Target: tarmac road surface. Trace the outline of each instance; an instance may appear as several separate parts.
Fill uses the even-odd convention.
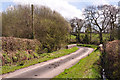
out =
[[[2,79],[3,78],[2,80],[45,80],[48,79],[53,78],[62,72],[66,69],[70,68],[71,67],[77,63],[78,61],[84,57],[88,56],[88,54],[89,54],[95,49],[84,47],[78,47],[79,49],[77,51],[67,55],[54,59],[46,61],[46,62],[39,63],[25,68],[17,70],[14,72],[13,72],[6,74],[2,75]]]

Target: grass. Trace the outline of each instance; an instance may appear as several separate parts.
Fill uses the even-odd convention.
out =
[[[99,47],[97,45],[85,44],[77,44],[77,46],[85,47],[94,48],[95,49]]]
[[[76,39],[76,36],[72,35],[70,35],[71,39]]]
[[[46,61],[52,59],[60,57],[71,53],[76,51],[77,50],[79,49],[76,47],[74,47],[70,49],[64,49],[60,50],[50,53],[46,53],[40,54],[40,58],[36,59],[38,58],[30,59],[32,60],[27,60],[17,63],[17,65],[11,65],[9,64],[2,66],[2,74],[3,74],[7,73],[12,72],[19,69],[30,66],[31,65],[32,65]]]
[[[92,41],[95,40],[99,41],[99,34],[97,33],[92,33],[92,37],[91,35],[92,39]],[[108,40],[110,35],[110,34],[107,33],[103,33],[103,41]],[[85,36],[85,33],[81,33],[81,36]],[[89,35],[90,35],[90,34],[89,33]]]
[[[91,40],[92,44],[94,42],[95,43],[99,43],[100,42],[99,38],[99,34],[97,33],[92,33],[92,34],[91,38],[92,36]],[[109,39],[110,34],[103,33],[103,42],[110,40]],[[80,38],[82,43],[84,41],[85,33],[80,33]],[[71,40],[70,40],[71,42],[74,41],[75,43],[76,39],[76,37],[77,36],[71,35]],[[88,38],[90,38],[90,34],[89,33]],[[70,37],[69,35],[69,40],[70,38]]]
[[[88,56],[82,59],[75,65],[68,69],[64,69],[66,70],[54,78],[52,79],[54,80],[55,79],[62,78],[60,79],[73,78],[71,79],[69,80],[73,80],[72,79],[74,80],[74,79],[77,80],[77,78],[100,78],[100,68],[102,67],[99,66],[100,56],[101,53],[100,52],[97,48],[98,47],[94,45],[90,45],[92,46],[88,45],[82,44],[78,46],[91,46],[89,47],[96,49]]]

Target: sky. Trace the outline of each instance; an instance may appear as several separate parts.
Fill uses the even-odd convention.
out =
[[[52,9],[53,10],[54,10],[60,13],[64,18],[68,18],[68,19],[76,17],[81,18],[83,18],[82,13],[85,7],[89,6],[90,5],[96,5],[109,4],[116,5],[117,7],[119,0],[0,0],[0,12],[3,11],[7,10],[6,9],[18,4],[24,5],[26,4],[30,4],[28,5],[32,4],[42,6],[40,5],[46,6]]]

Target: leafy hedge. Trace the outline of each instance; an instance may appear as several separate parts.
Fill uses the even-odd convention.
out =
[[[120,78],[120,40],[116,40],[106,43],[105,48],[105,53],[106,51],[105,58],[105,70],[107,78]]]
[[[13,64],[17,62],[22,62],[20,61],[28,60],[34,58],[38,58],[38,53],[40,53],[44,51],[44,50],[41,49],[41,45],[42,46],[40,42],[36,40],[29,39],[25,39],[10,37],[0,37],[0,38],[2,41],[2,63],[3,65],[8,64]]]
[[[6,52],[10,51],[23,50],[35,50],[37,46],[41,47],[41,46],[40,42],[35,39],[36,40],[29,39],[25,39],[10,37],[2,37],[2,50],[6,51]]]

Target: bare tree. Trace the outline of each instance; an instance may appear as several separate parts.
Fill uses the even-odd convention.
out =
[[[118,38],[118,40],[120,40],[120,35],[119,35],[120,34],[120,10],[119,10],[119,12],[118,12],[118,25],[117,26],[119,27],[117,28],[117,38]],[[120,8],[119,8],[120,9]]]
[[[74,32],[74,28],[76,27],[75,23],[75,19],[71,19],[70,22],[72,28],[72,32]]]
[[[85,26],[84,26],[88,31],[88,32],[90,35],[90,41],[91,43],[92,35],[92,24],[90,18],[88,17],[88,13],[87,15],[85,10],[83,13],[83,14],[85,17]]]
[[[117,15],[119,11],[120,10],[116,7],[112,5],[108,5],[108,8],[110,9],[108,9],[110,13],[108,14],[110,18],[110,27],[109,25],[110,31],[110,39],[111,41],[114,40],[115,34],[115,26],[116,28],[115,23],[118,17],[117,16]]]
[[[91,23],[95,26],[93,27],[91,28],[99,33],[100,43],[104,43],[103,42],[102,32],[108,27],[110,20],[110,18],[108,14],[109,14],[108,8],[109,9],[107,6],[108,5],[104,5],[100,6],[90,6],[86,8],[84,12],[86,12],[84,14],[86,15],[85,18],[91,21],[89,22]]]
[[[75,32],[77,33],[77,37],[76,37],[79,43],[80,41],[80,32],[84,24],[84,20],[80,19],[76,17],[73,19],[71,19],[71,27],[74,28],[75,28]]]

